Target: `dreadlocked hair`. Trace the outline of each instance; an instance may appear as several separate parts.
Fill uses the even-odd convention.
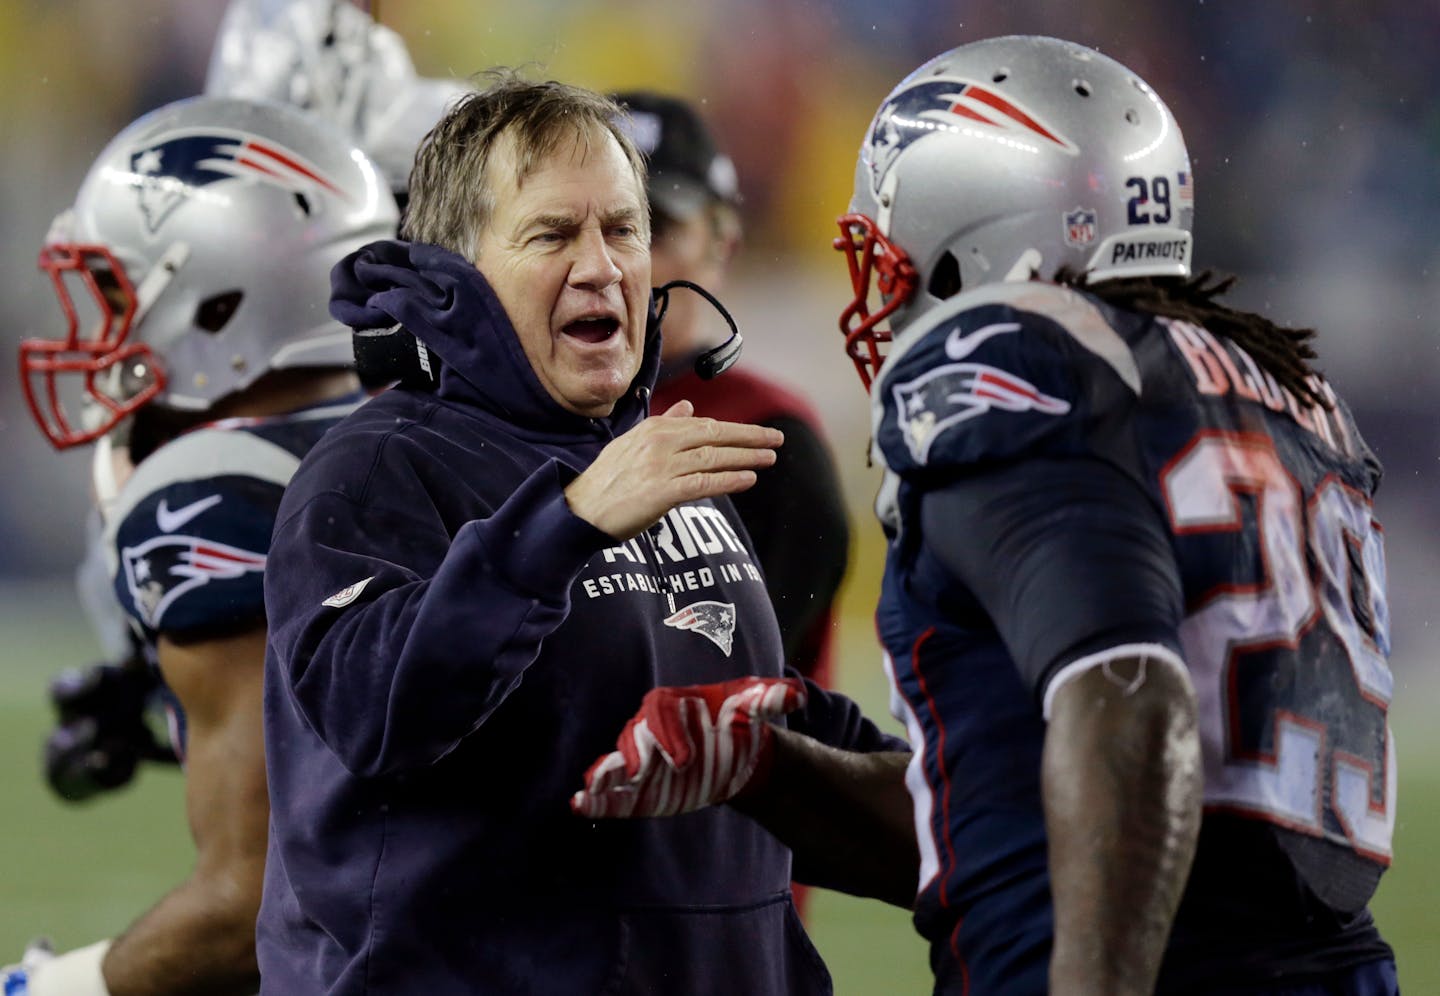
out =
[[[1220,276],[1209,270],[1189,278],[1169,277],[1144,277],[1107,280],[1090,285],[1086,273],[1065,265],[1055,274],[1054,282],[1086,291],[1111,305],[1129,310],[1187,321],[1233,341],[1292,394],[1303,401],[1330,411],[1332,404],[1317,386],[1318,373],[1310,363],[1318,358],[1311,342],[1316,334],[1315,329],[1282,327],[1259,314],[1236,309],[1215,300],[1230,290],[1236,282],[1235,276]]]

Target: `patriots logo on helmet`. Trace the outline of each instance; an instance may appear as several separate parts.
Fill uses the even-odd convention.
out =
[[[678,610],[664,620],[665,625],[678,629],[694,631],[712,641],[727,657],[731,655],[736,618],[736,610],[733,604],[708,600],[694,603]]]
[[[915,142],[939,130],[987,138],[1029,147],[1038,141],[1072,155],[1079,155],[1078,146],[1054,129],[1043,124],[1036,116],[987,86],[955,79],[935,79],[931,78],[907,87],[889,98],[878,113],[865,145],[865,155],[870,167],[872,189],[878,197],[885,177],[899,155]]]
[[[133,151],[129,158],[131,178],[150,232],[155,233],[175,209],[203,188],[224,180],[242,179],[269,184],[296,194],[321,189],[348,200],[340,186],[293,150],[243,132],[214,130],[173,135]]]
[[[1010,412],[1034,411],[1044,415],[1056,416],[1068,413],[1072,407],[1067,401],[1044,394],[1023,378],[987,364],[961,363],[938,367],[915,379],[893,387],[901,431],[913,458],[921,465],[926,464],[931,446],[945,428],[995,409]]]
[[[248,572],[264,572],[266,555],[207,540],[173,534],[155,537],[137,546],[122,549],[122,557],[125,580],[136,606],[150,627],[158,627],[165,612],[174,601],[187,592],[212,581],[237,578]]]

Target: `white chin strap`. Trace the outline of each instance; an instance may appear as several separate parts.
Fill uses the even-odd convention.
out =
[[[1019,255],[1003,279],[1004,282],[1018,282],[1029,281],[1036,272],[1038,272],[1043,262],[1042,254],[1036,249],[1028,248]]]
[[[881,187],[876,196],[877,207],[876,216],[874,220],[881,233],[889,239],[891,216],[898,187],[898,170],[890,169],[883,179]]]
[[[115,466],[115,451],[110,437],[106,435],[100,437],[96,442],[92,457],[91,476],[96,505],[101,515],[102,521],[108,521],[109,512],[118,496],[121,485]]]
[[[136,288],[136,313],[132,322],[132,328],[139,326],[150,308],[186,262],[191,252],[188,242],[178,241],[169,246],[147,273],[145,277]]]

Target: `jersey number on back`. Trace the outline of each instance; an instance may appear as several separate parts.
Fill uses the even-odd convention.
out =
[[[1175,535],[1217,534],[1242,545],[1235,561],[1259,560],[1255,577],[1213,591],[1188,616],[1181,635],[1195,677],[1206,756],[1206,805],[1247,813],[1310,835],[1341,838],[1360,855],[1388,865],[1394,819],[1394,751],[1385,717],[1394,684],[1387,665],[1388,631],[1382,539],[1365,495],[1328,476],[1308,496],[1283,463],[1271,438],[1263,434],[1207,432],[1199,434],[1162,472],[1161,481]],[[1247,532],[1246,506],[1252,508],[1256,532]],[[1322,619],[1333,638],[1314,632]],[[1335,661],[1337,644],[1349,667]]]

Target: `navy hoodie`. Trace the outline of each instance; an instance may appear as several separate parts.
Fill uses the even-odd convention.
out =
[[[658,362],[659,333],[652,322],[640,375],[609,418],[585,418],[562,409],[538,382],[492,289],[465,259],[434,246],[381,241],[352,254],[333,273],[332,314],[358,329],[404,325],[444,360],[437,391],[385,391],[331,430],[305,458],[283,499],[264,580],[270,636],[265,685],[265,731],[273,816],[257,947],[265,994],[655,993],[802,994],[830,992],[829,976],[792,911],[789,852],[755,822],[724,805],[674,819],[590,822],[567,808],[589,764],[609,749],[648,688],[782,673],[779,629],[742,529],[725,499],[683,505],[638,539],[621,544],[569,512],[562,490],[613,438],[643,420]],[[791,724],[831,744],[868,750],[895,746],[844,699],[811,687],[812,704]]]

